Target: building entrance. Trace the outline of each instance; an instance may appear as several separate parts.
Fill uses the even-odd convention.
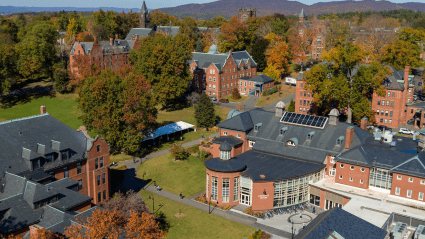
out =
[[[251,205],[250,200],[250,196],[248,195],[241,194],[241,203],[245,205],[249,206]]]

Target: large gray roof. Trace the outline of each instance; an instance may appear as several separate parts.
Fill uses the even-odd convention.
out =
[[[131,37],[130,32],[127,36],[125,40],[113,40],[113,44],[110,43],[110,41],[100,41],[98,42],[104,54],[107,53],[117,53],[128,52],[133,48],[134,44],[134,40],[131,40]],[[79,44],[81,45],[83,49],[85,54],[89,55],[93,47],[94,42],[75,42],[70,52],[70,55],[74,55],[77,45]],[[127,40],[127,39],[130,35],[130,39]]]
[[[258,75],[254,77],[243,77],[239,79],[244,80],[256,82],[260,82],[265,83],[274,82],[274,79],[263,74],[262,75]]]
[[[61,161],[57,159],[53,162],[45,164],[42,168],[47,171],[73,163],[84,159],[87,147],[87,137],[73,129],[46,113],[45,114],[8,121],[0,122],[0,160],[0,176],[5,170],[17,174],[31,170],[31,164],[29,160],[23,158],[23,151],[26,151],[30,159],[43,158],[48,154],[57,152],[51,148],[52,140],[60,142],[60,151],[66,150],[70,151],[70,156],[67,160]],[[44,145],[44,154],[37,154],[38,144]]]
[[[215,64],[218,70],[221,71],[221,70],[229,59],[230,53],[221,53],[215,54],[209,53],[193,52],[192,55],[193,55],[192,59],[189,63],[193,62],[194,60],[196,63],[198,68],[202,69],[203,68],[208,68],[211,64]],[[242,61],[244,66],[245,67],[248,61],[250,62],[252,67],[256,67],[256,63],[252,57],[250,56],[248,52],[244,51],[235,51],[237,52],[232,52],[232,57],[237,65]]]
[[[157,28],[157,32],[160,28],[166,35],[173,37],[175,36],[179,33],[180,27],[178,26],[158,26]]]
[[[151,33],[153,29],[151,28],[132,28],[126,37],[125,40],[129,41],[130,40],[135,40],[132,37],[136,35],[139,35],[139,39],[146,37]]]

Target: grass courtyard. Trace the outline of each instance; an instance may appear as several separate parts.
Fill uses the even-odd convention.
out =
[[[183,204],[152,193],[147,191],[140,191],[140,193],[147,206],[152,210],[153,209],[152,200],[149,196],[154,197],[155,201],[155,207],[156,215],[162,214],[165,218],[166,223],[169,225],[167,239],[194,238],[207,238],[211,239],[215,238],[226,239],[239,239],[248,238],[256,229],[220,217],[191,207]],[[179,213],[183,213],[182,217],[175,217]],[[159,207],[159,203],[164,206]]]
[[[256,106],[260,107],[265,106],[274,102],[291,94],[291,93],[281,91],[281,92],[279,97],[279,92],[277,92],[273,94],[266,96],[261,96],[256,105]]]
[[[246,101],[248,98],[247,96],[242,96],[241,94],[241,98],[236,100],[235,101],[232,97],[232,95],[229,95],[223,98],[230,100],[228,101],[230,102],[238,103]]]
[[[177,162],[172,161],[173,156],[169,153],[146,161],[140,165],[137,171],[137,177],[141,179],[155,181],[164,190],[178,195],[181,191],[185,197],[189,197],[205,190],[205,185],[206,183],[204,162],[194,157],[190,156],[188,160]],[[143,177],[144,172],[147,174]]]

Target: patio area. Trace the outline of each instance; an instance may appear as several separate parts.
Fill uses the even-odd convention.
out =
[[[317,215],[312,213],[311,211],[311,207],[307,210],[301,211],[302,216],[300,217],[299,213],[295,213],[289,214],[290,213],[282,214],[276,214],[271,218],[261,219],[257,219],[257,223],[261,224],[291,233],[293,228],[295,232],[295,235],[299,233],[299,231],[301,231],[303,227],[303,222],[306,227]],[[292,222],[294,222],[293,226]]]

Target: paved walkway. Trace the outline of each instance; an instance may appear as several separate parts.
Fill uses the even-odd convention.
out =
[[[146,184],[146,182],[136,177],[137,168],[142,163],[149,159],[163,155],[169,152],[166,150],[161,151],[150,154],[141,158],[137,158],[136,162],[129,160],[117,163],[120,165],[126,165],[127,169],[122,184],[116,190],[125,191],[132,190],[137,192],[143,189],[167,198],[201,210],[206,212],[210,211],[208,205],[192,200],[194,196],[180,200],[179,196],[163,190],[158,191],[153,187]],[[280,230],[263,224],[257,223],[257,219],[240,213],[229,211],[225,211],[218,208],[213,208],[211,213],[224,218],[230,220],[270,233],[275,236],[274,238],[291,238],[291,234],[283,230]],[[199,143],[200,139],[182,144],[185,148]],[[214,134],[208,137],[220,136],[218,134]]]

